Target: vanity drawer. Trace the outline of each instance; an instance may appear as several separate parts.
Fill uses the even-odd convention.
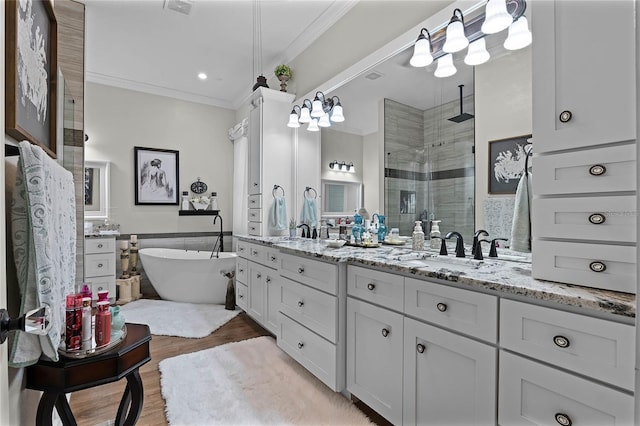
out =
[[[262,223],[256,222],[248,222],[248,235],[255,236],[262,236]]]
[[[536,237],[561,238],[604,241],[631,242],[636,242],[636,196],[599,196],[597,197],[563,198],[545,198],[535,199],[533,203],[532,228],[536,230]]]
[[[247,310],[248,288],[248,286],[240,282],[236,282],[235,294],[236,300],[236,305],[240,308],[246,312]]]
[[[248,243],[247,247],[247,251],[246,255],[247,259],[261,264],[265,264],[268,248],[269,247],[255,244]]]
[[[343,387],[338,381],[337,375],[336,346],[291,319],[280,312],[280,335],[277,341],[278,346],[323,382],[330,388],[335,391],[340,391]]]
[[[498,322],[497,318],[498,310],[497,297],[490,295],[469,291],[406,277],[405,282],[404,311],[406,315],[441,326],[490,342],[496,342]]]
[[[532,276],[535,278],[630,293],[636,293],[636,247],[599,244],[576,243],[533,240],[532,244],[534,253],[532,265]]]
[[[634,390],[634,366],[635,334],[633,326],[529,304],[502,299],[500,310],[500,342],[503,347],[539,360],[547,362],[630,390]]]
[[[108,253],[115,253],[115,238],[85,238],[85,254]]]
[[[85,276],[88,277],[111,276],[115,276],[115,254],[111,253],[112,254],[91,254],[85,255]]]
[[[535,155],[534,160],[536,170],[543,170],[545,173],[538,173],[533,180],[534,194],[539,195],[572,194],[603,192],[636,191],[636,151],[635,144],[593,149],[549,155]],[[603,173],[596,175],[592,175],[589,170],[594,171],[594,166],[604,166]]]
[[[347,291],[349,295],[377,304],[386,308],[402,312],[404,305],[404,277],[400,276],[354,266],[348,266],[347,273]]]
[[[256,208],[249,208],[248,211],[248,218],[249,222],[262,222],[262,209]]]
[[[634,413],[634,401],[633,396],[536,362],[522,358],[501,350],[500,354],[499,393],[499,425],[555,425],[562,424],[610,426],[633,425]]]
[[[240,282],[246,284],[248,283],[248,261],[245,259],[237,257],[236,262],[236,282]]]
[[[247,242],[242,240],[237,240],[236,245],[236,251],[238,256],[244,258],[248,258],[249,254],[249,250],[248,248],[250,243]]]
[[[265,258],[265,265],[270,267],[274,269],[280,269],[280,265],[281,257],[279,249],[269,248],[266,253]]]
[[[259,194],[248,195],[248,208],[251,209],[258,208],[262,208],[262,196],[263,195]]]
[[[283,277],[280,296],[280,311],[333,343],[337,342],[337,320],[338,316],[337,301],[336,297],[319,291]]]
[[[337,265],[286,254],[281,254],[281,268],[280,272],[282,276],[337,296]]]
[[[109,298],[115,300],[116,298],[116,285],[115,276],[108,277],[86,277],[85,282],[90,286],[92,293],[92,300],[98,300],[98,292],[103,290],[107,290]]]

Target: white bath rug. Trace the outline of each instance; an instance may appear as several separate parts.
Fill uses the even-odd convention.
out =
[[[192,338],[201,338],[207,336],[233,318],[241,312],[237,309],[233,311],[225,310],[224,305],[182,303],[162,300],[140,299],[121,306],[120,312],[124,315],[126,322],[148,324],[152,334]]]
[[[369,419],[350,401],[341,394],[332,391],[279,348],[272,337],[265,336],[228,344],[163,360],[158,364],[161,375],[161,390],[166,403],[167,420],[171,426],[216,425],[372,425]]]

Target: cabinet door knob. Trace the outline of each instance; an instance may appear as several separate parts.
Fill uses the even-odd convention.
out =
[[[304,267],[299,267],[298,269],[298,273],[300,273],[300,274],[304,273]]]
[[[96,246],[99,248],[103,248],[103,244],[101,243],[100,243]]]
[[[297,347],[299,348],[297,349],[302,349],[304,347],[304,343],[302,342],[298,342]]]
[[[607,169],[604,165],[596,164],[597,165],[592,165],[589,169],[589,174],[593,176],[600,176],[605,174]]]
[[[387,337],[390,333],[389,329],[385,328],[384,327],[381,331],[381,333],[383,337]]]
[[[557,335],[553,337],[554,344],[559,347],[562,348],[566,348],[570,346],[570,342],[569,339],[564,336],[558,335]]]
[[[566,111],[562,111],[559,116],[559,120],[563,123],[567,123],[568,122],[572,119],[572,115],[571,111],[565,110]]]
[[[602,214],[598,213],[594,213],[590,215],[588,219],[591,224],[597,225],[605,223],[606,219],[606,217]]]
[[[277,257],[272,255],[270,259],[271,259],[271,261],[275,262],[277,259]]]
[[[240,268],[238,270],[239,274],[244,272],[244,269]]]
[[[256,276],[256,278],[260,279],[261,278],[261,274],[259,273],[257,273]]]
[[[416,347],[418,353],[424,353],[425,349],[426,349],[425,345],[421,344],[418,344]]]
[[[251,200],[250,201],[251,204],[255,204],[256,202],[257,201],[253,199]]]
[[[258,251],[256,250],[252,250],[251,253],[251,255],[256,256],[258,255]]]
[[[245,248],[244,250],[244,247],[238,247],[238,251],[240,252],[244,252]]]
[[[266,278],[266,283],[270,283],[271,282],[271,278],[269,277]]]
[[[253,185],[255,187],[257,187],[259,184],[256,182],[254,182]]]
[[[438,303],[436,306],[439,311],[441,312],[445,312],[447,309],[447,305],[444,303]]]
[[[599,272],[603,272],[606,270],[606,266],[603,262],[597,261],[595,261],[590,263],[589,267],[591,271],[601,273]]]
[[[239,298],[242,299],[244,298],[244,295],[243,294],[239,294]]]
[[[375,288],[375,284],[373,283],[368,283],[367,288],[369,289],[367,290],[373,291]]]
[[[98,287],[98,291],[100,291],[104,289],[102,288],[104,287],[100,286]]]
[[[571,426],[572,422],[570,418],[567,414],[561,413],[556,413],[555,415],[555,419],[558,424],[562,426]]]
[[[102,268],[103,266],[102,262],[101,264],[100,262],[97,266],[98,268]]]
[[[297,303],[299,307],[303,307],[304,306],[304,302],[301,300],[299,301],[297,302],[299,303]]]

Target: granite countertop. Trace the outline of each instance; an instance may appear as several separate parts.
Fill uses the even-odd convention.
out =
[[[329,261],[347,262],[354,265],[373,267],[378,269],[426,278],[431,278],[452,282],[481,290],[495,291],[506,296],[510,295],[552,302],[606,314],[612,314],[631,318],[635,317],[636,295],[535,279],[531,277],[530,255],[507,251],[503,249],[498,250],[499,259],[473,260],[468,249],[466,258],[456,258],[453,250],[449,250],[449,256],[440,256],[435,250],[413,251],[409,243],[403,246],[392,246],[382,245],[377,248],[364,248],[345,245],[340,248],[330,248],[321,240],[281,237],[258,237],[240,236],[239,239],[271,245],[291,254],[304,255]]]

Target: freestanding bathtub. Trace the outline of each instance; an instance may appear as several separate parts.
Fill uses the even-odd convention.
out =
[[[228,278],[223,274],[235,271],[236,252],[219,252],[219,258],[211,257],[211,252],[160,248],[145,248],[138,251],[143,268],[155,290],[162,299],[179,302],[221,304],[225,303]]]

